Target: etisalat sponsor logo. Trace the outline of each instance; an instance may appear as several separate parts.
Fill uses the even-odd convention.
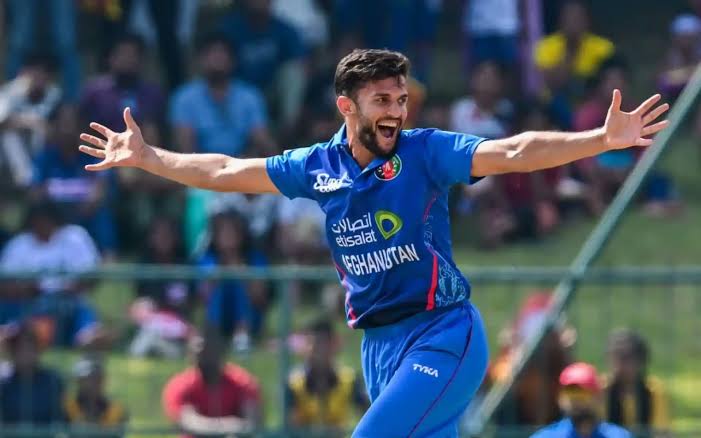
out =
[[[349,248],[377,242],[377,237],[375,229],[373,226],[373,214],[367,213],[358,219],[352,220],[349,218],[345,218],[331,226],[332,232],[337,235],[335,241],[338,246]],[[387,240],[396,234],[401,230],[403,223],[401,219],[393,213],[388,211],[381,210],[374,213],[374,221],[382,237]]]
[[[379,242],[375,226],[384,240],[388,240],[397,234],[402,229],[403,223],[400,217],[393,213],[385,210],[381,210],[374,213],[368,213],[355,220],[345,218],[331,226],[331,231],[336,234],[335,241],[338,246],[346,248],[356,247],[367,244]],[[355,255],[342,255],[341,258],[349,273],[356,275],[365,275],[382,272],[401,264],[420,260],[414,244],[404,244],[390,247]]]

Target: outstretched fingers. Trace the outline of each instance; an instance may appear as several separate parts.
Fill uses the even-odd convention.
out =
[[[126,107],[123,112],[123,117],[127,128],[133,131],[139,131],[139,128],[133,117],[131,113],[130,107]]]
[[[643,117],[643,125],[648,125],[659,117],[663,114],[668,111],[670,107],[666,102],[665,104],[658,106]]]
[[[634,113],[642,115],[646,114],[661,98],[661,94],[655,94],[642,103],[634,112]]]
[[[96,158],[103,159],[106,157],[106,152],[103,150],[94,148],[84,145],[80,145],[79,148],[80,151],[86,154]]]
[[[622,97],[620,90],[616,89],[613,92],[611,108],[615,111],[621,111]]]
[[[106,141],[102,139],[89,134],[83,133],[81,134],[80,135],[80,139],[90,144],[99,148],[105,149],[107,144],[107,142]]]
[[[114,132],[108,128],[98,123],[94,122],[92,122],[91,124],[90,122],[90,127],[101,134],[106,138],[110,138],[110,137],[115,135],[115,132]]]
[[[647,126],[642,130],[642,136],[648,136],[653,135],[657,133],[665,128],[669,125],[669,121],[667,120],[663,120],[665,121],[658,122],[654,124]]]

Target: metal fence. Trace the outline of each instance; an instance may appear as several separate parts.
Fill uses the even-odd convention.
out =
[[[121,341],[110,353],[107,364],[109,392],[131,412],[126,434],[130,436],[172,436],[176,433],[163,414],[161,407],[161,391],[168,378],[188,365],[185,359],[130,358],[125,348],[134,330],[127,318],[127,308],[133,297],[134,281],[144,279],[214,280],[218,279],[265,280],[274,286],[274,297],[267,316],[265,337],[249,355],[232,355],[231,359],[251,371],[261,382],[265,405],[265,430],[259,436],[291,436],[291,430],[284,420],[288,409],[284,388],[290,368],[301,360],[290,349],[291,334],[303,327],[319,313],[329,312],[321,303],[322,285],[336,284],[335,271],[325,268],[232,269],[204,271],[189,267],[154,267],[123,265],[81,275],[101,281],[92,299],[106,325],[115,329]],[[701,304],[701,267],[633,267],[610,269],[592,269],[577,279],[580,291],[566,311],[566,321],[577,331],[573,351],[575,359],[593,362],[602,372],[606,371],[606,340],[611,330],[617,327],[627,327],[637,330],[648,340],[652,354],[651,372],[663,381],[670,400],[675,436],[701,436],[701,336],[701,320],[697,317]],[[493,358],[499,354],[499,334],[512,325],[525,299],[534,293],[552,290],[568,271],[560,268],[464,268],[473,285],[472,300],[480,310],[487,326]],[[338,360],[359,370],[359,344],[362,334],[347,328],[341,331],[344,344]],[[43,361],[57,368],[67,376],[78,354],[69,350],[51,350]],[[528,436],[528,430],[508,423],[487,428],[480,436]],[[60,427],[49,431],[29,428],[27,436],[101,436],[95,431],[71,431]],[[469,436],[470,418],[465,418],[463,434]],[[10,429],[5,425],[0,428],[1,436],[10,436]],[[362,413],[358,413],[349,420],[349,429]],[[35,272],[11,277],[35,278]],[[326,301],[335,296],[331,289],[326,291]],[[343,313],[335,309],[339,322]],[[318,431],[316,436],[332,436]]]

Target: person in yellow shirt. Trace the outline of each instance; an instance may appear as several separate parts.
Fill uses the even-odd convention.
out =
[[[100,436],[111,437],[121,437],[123,433],[123,428],[128,418],[126,410],[121,404],[109,398],[104,392],[105,378],[104,366],[98,358],[86,357],[78,361],[74,366],[73,373],[77,381],[77,390],[66,397],[64,401],[64,409],[66,417],[73,428],[94,428],[100,431]]]
[[[668,436],[670,425],[669,405],[664,385],[659,379],[647,373],[649,358],[649,351],[646,341],[636,332],[626,329],[621,329],[613,332],[610,336],[608,346],[608,353],[611,369],[611,374],[605,386],[606,417],[608,421],[621,425],[638,432],[644,436],[657,437],[664,437]]]
[[[351,368],[334,363],[338,346],[338,341],[331,322],[324,319],[314,323],[310,329],[312,337],[311,348],[304,366],[291,372],[288,379],[287,392],[290,409],[289,424],[299,429],[303,436],[308,436],[314,430],[324,430],[323,436],[333,436],[335,430],[343,437],[344,429],[351,426],[355,411],[361,414],[367,409],[369,403],[362,380],[358,378],[355,371]]]
[[[613,43],[607,39],[594,34],[590,30],[590,17],[586,6],[582,0],[568,0],[562,6],[560,13],[558,31],[541,39],[534,48],[534,62],[536,66],[542,73],[550,97],[563,93],[571,100],[575,100],[583,93],[587,81],[595,76],[603,63],[614,55],[615,47]]]

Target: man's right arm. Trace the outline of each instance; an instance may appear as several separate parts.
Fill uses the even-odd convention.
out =
[[[266,168],[266,159],[261,158],[249,159],[239,159],[220,154],[185,154],[172,152],[147,145],[143,159],[138,167],[148,172],[188,186],[209,190],[224,192],[263,193],[278,193],[277,189],[269,177]]]
[[[124,118],[127,128],[124,132],[116,133],[96,122],[89,125],[105,138],[101,138],[84,133],[79,137],[92,146],[80,145],[81,152],[103,160],[99,163],[86,166],[86,170],[95,171],[104,170],[115,167],[134,167],[185,185],[209,190],[251,193],[280,193],[268,175],[265,159],[239,159],[219,154],[186,154],[173,152],[145,144],[140,128],[133,119],[129,107],[124,110]]]

